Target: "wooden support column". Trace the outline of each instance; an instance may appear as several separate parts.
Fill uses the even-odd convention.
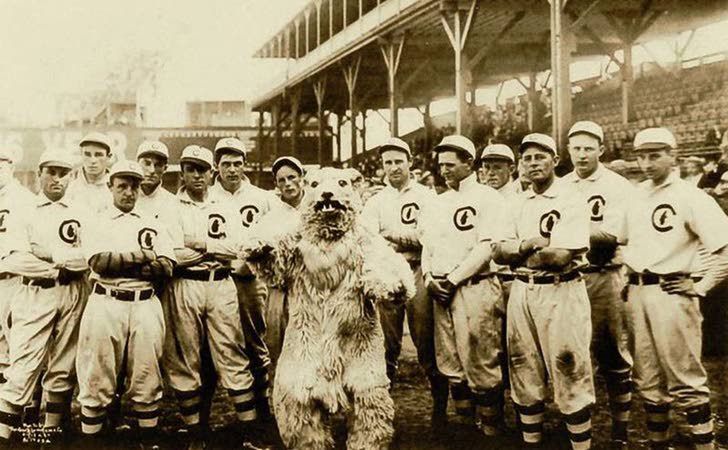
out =
[[[379,43],[381,52],[387,69],[388,77],[388,90],[390,115],[389,128],[391,137],[395,137],[399,135],[398,120],[398,93],[396,87],[396,77],[399,66],[405,39],[403,34],[389,39],[380,39]]]
[[[280,117],[280,99],[276,99],[273,103],[271,107],[272,124],[274,128],[273,151],[273,159],[277,158],[279,154],[281,138]]]
[[[301,87],[296,85],[291,91],[290,99],[291,121],[291,154],[296,155],[300,157],[299,150],[300,124],[299,115],[300,109]]]
[[[342,161],[342,152],[341,131],[343,123],[343,118],[342,113],[337,113],[337,131],[336,135],[337,153],[337,160],[340,164]]]
[[[573,32],[569,24],[569,20],[563,8],[567,0],[550,0],[551,60],[551,73],[553,78],[552,103],[552,115],[553,135],[563,161],[570,161],[565,157],[567,137],[566,135],[571,123],[571,85],[569,72],[571,60],[571,53],[573,46]]]
[[[311,11],[308,7],[305,11],[305,53],[303,54],[308,54],[310,50],[310,41],[309,37],[310,33],[310,15]]]
[[[441,22],[450,42],[454,52],[455,74],[455,96],[457,101],[456,112],[456,133],[460,135],[463,131],[464,116],[467,106],[465,103],[465,83],[463,69],[463,50],[466,43],[475,9],[476,4],[476,0],[470,0],[469,4],[462,2],[456,2],[453,8],[451,7],[452,3],[441,1],[440,8]],[[451,15],[453,22],[452,27],[449,20]]]
[[[264,141],[264,111],[262,110],[258,112],[258,132],[257,139],[258,169],[256,172],[256,185],[260,185],[261,178],[263,165],[265,148]]]
[[[430,112],[430,107],[431,101],[427,101],[424,106],[424,111],[422,111],[423,117],[424,141],[425,151],[429,152],[432,147],[434,146],[432,141],[432,120]]]
[[[299,52],[300,46],[300,18],[297,17],[295,20],[295,49],[294,56],[297,60],[300,56]]]
[[[633,103],[631,100],[632,96],[631,97],[634,81],[632,58],[632,43],[625,43],[623,50],[623,63],[620,70],[622,78],[621,84],[622,104],[622,123],[627,124],[635,118]]]
[[[360,135],[362,144],[362,152],[366,152],[367,151],[366,142],[366,127],[367,111],[366,107],[361,110],[362,124],[360,131]]]
[[[321,0],[317,0],[315,1],[316,13],[316,45],[317,47],[321,45]]]
[[[333,8],[333,4],[334,0],[328,0],[329,10],[329,38],[330,40],[333,36],[333,13],[334,9]]]
[[[313,87],[317,105],[318,135],[317,160],[319,165],[323,166],[324,141],[325,137],[324,110],[323,106],[326,92],[326,77],[324,76],[314,82]]]
[[[358,109],[355,94],[356,86],[361,60],[361,55],[358,55],[352,63],[343,67],[342,69],[348,93],[351,130],[351,157],[353,158],[357,153],[357,143],[356,120]]]

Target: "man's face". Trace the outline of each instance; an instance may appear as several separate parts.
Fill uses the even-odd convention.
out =
[[[5,186],[12,180],[14,169],[14,165],[10,160],[4,159],[0,159],[0,188]]]
[[[441,175],[444,178],[448,185],[457,184],[472,173],[470,160],[461,161],[456,151],[439,151],[438,158],[438,164]]]
[[[669,149],[657,149],[653,150],[641,151],[637,152],[637,160],[640,168],[648,178],[656,182],[662,182],[670,173],[674,163],[674,158]]]
[[[56,200],[62,198],[66,191],[70,179],[69,175],[72,169],[62,167],[44,166],[39,170],[39,180],[40,188],[49,199]]]
[[[302,178],[299,172],[284,164],[276,173],[276,184],[281,194],[282,199],[287,202],[297,199],[301,195],[302,187]]]
[[[702,165],[698,162],[689,162],[687,165],[687,175],[692,176],[702,175],[703,171],[702,169]]]
[[[227,153],[229,154],[223,154],[220,158],[217,169],[220,175],[222,182],[229,185],[236,185],[242,181],[244,170],[244,157],[239,154]]]
[[[109,181],[109,186],[112,194],[114,205],[122,211],[127,212],[131,211],[134,207],[138,196],[140,180],[136,178],[128,176],[115,176]]]
[[[554,176],[554,169],[558,162],[558,157],[549,151],[537,146],[532,145],[526,148],[522,155],[522,162],[527,179],[534,183],[542,183]]]
[[[499,158],[483,159],[481,163],[482,182],[495,189],[499,189],[508,183],[514,168],[514,164],[505,159]]]
[[[401,185],[409,179],[409,160],[406,153],[396,150],[385,150],[381,155],[383,169],[388,180],[395,185]]]
[[[600,158],[604,151],[604,149],[598,138],[589,134],[581,133],[569,137],[568,149],[573,164],[578,175],[585,177],[593,173],[597,168]]]
[[[142,185],[155,186],[159,185],[162,181],[163,175],[167,168],[167,161],[161,156],[154,154],[147,154],[138,158],[138,162],[141,166],[144,177],[141,183]]]
[[[110,162],[110,156],[109,152],[105,147],[92,143],[88,143],[81,148],[82,158],[82,164],[86,173],[93,176],[99,176],[105,172]]]
[[[183,183],[187,191],[195,195],[204,193],[209,185],[211,178],[211,170],[209,167],[187,162],[182,164],[182,173]]]

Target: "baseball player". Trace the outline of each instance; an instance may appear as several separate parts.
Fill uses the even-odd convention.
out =
[[[499,240],[503,213],[506,206],[501,196],[493,189],[478,183],[472,167],[476,154],[473,143],[462,135],[452,135],[444,138],[436,147],[439,168],[450,189],[437,197],[432,207],[426,207],[420,218],[422,250],[422,269],[427,289],[434,302],[434,333],[437,367],[442,374],[448,377],[457,412],[471,415],[474,409],[476,423],[486,436],[499,434],[503,415],[503,384],[501,368],[501,335],[504,306],[500,282],[489,267],[491,256],[490,242]]]
[[[520,193],[517,183],[513,180],[512,175],[516,169],[515,156],[511,148],[503,144],[490,144],[484,148],[480,157],[480,167],[478,173],[480,182],[485,184],[496,190],[509,202],[515,199],[513,198]]]
[[[575,169],[561,180],[571,185],[587,199],[591,225],[590,238],[590,250],[586,255],[589,265],[582,268],[591,305],[592,331],[592,351],[595,358],[597,370],[602,374],[606,382],[612,416],[612,440],[615,446],[625,446],[627,442],[627,431],[631,402],[631,376],[632,358],[629,353],[624,322],[625,309],[620,294],[624,281],[621,274],[622,262],[619,246],[624,243],[616,238],[622,236],[623,222],[629,200],[633,197],[633,188],[630,182],[602,165],[598,160],[604,152],[602,128],[594,122],[582,121],[575,123],[568,132],[568,149]]]
[[[281,156],[272,163],[272,172],[280,200],[279,204],[257,222],[251,229],[250,238],[265,241],[272,241],[277,237],[296,227],[300,220],[300,211],[308,202],[307,192],[304,186],[303,176],[305,172],[302,164],[297,158],[289,156]],[[265,338],[270,357],[274,365],[277,360],[281,350],[286,327],[288,322],[288,309],[285,285],[268,286],[268,300],[266,314],[266,329]]]
[[[19,162],[22,156],[22,148],[15,146],[0,146],[0,258],[5,258],[9,254],[10,246],[14,239],[11,232],[12,228],[11,223],[17,217],[22,217],[21,210],[33,204],[35,196],[14,178],[15,164]],[[0,384],[5,382],[4,374],[9,362],[7,335],[9,331],[9,318],[12,301],[19,286],[19,278],[5,269],[4,262],[0,259]]]
[[[648,178],[640,186],[627,215],[627,243],[623,258],[628,268],[627,307],[634,364],[633,372],[637,391],[643,399],[647,416],[648,436],[653,448],[668,448],[669,408],[673,402],[680,411],[686,412],[695,447],[699,449],[714,449],[709,389],[701,357],[702,340],[699,301],[713,287],[728,276],[728,219],[713,199],[707,194],[671,173],[677,144],[671,132],[663,128],[648,128],[636,134],[634,144],[638,164]],[[699,280],[693,276],[700,262],[697,249],[701,246],[714,257]]]
[[[238,212],[232,209],[228,203],[212,201],[208,192],[213,164],[212,151],[192,144],[184,149],[180,161],[183,177],[183,188],[179,194],[179,225],[175,232],[181,234],[176,240],[184,242],[184,247],[177,250],[178,264],[172,284],[172,294],[166,306],[169,324],[165,342],[164,365],[169,384],[179,400],[183,419],[189,430],[193,441],[204,441],[203,431],[200,427],[200,390],[202,386],[200,342],[207,341],[222,385],[228,392],[234,403],[238,419],[248,425],[257,419],[252,377],[244,345],[244,337],[241,329],[236,288],[231,276],[231,263],[236,257],[242,231]],[[248,438],[250,429],[246,426],[242,431],[244,440]]]
[[[252,373],[254,377],[258,415],[262,421],[268,421],[271,417],[269,402],[269,389],[268,370],[270,359],[264,338],[266,329],[265,316],[267,291],[265,284],[257,280],[244,263],[239,262],[235,264],[239,268],[232,274],[236,284],[240,306],[240,312],[247,353],[250,359]],[[210,196],[213,201],[226,203],[238,211],[245,233],[264,215],[268,213],[277,200],[274,195],[253,185],[245,175],[243,170],[247,151],[243,143],[235,138],[222,138],[216,145],[214,156],[219,178],[210,189]]]
[[[524,137],[520,146],[521,160],[533,186],[512,209],[513,224],[511,233],[515,238],[497,243],[494,247],[495,262],[513,267],[515,275],[507,305],[507,338],[511,392],[524,442],[535,445],[542,441],[547,379],[552,381],[556,405],[564,416],[571,445],[575,450],[589,448],[591,441],[590,407],[595,401],[590,353],[591,327],[589,299],[578,269],[584,265],[584,255],[589,248],[589,222],[582,196],[569,185],[556,179],[554,170],[559,160],[553,138],[534,132]]]
[[[162,178],[167,168],[169,156],[169,151],[165,144],[159,141],[144,141],[138,146],[136,158],[143,171],[144,177],[140,185],[139,197],[137,201],[137,209],[142,213],[153,216],[161,220],[167,225],[176,222],[176,209],[178,201],[175,196],[162,186]]]
[[[405,310],[411,335],[418,353],[418,359],[429,379],[433,398],[432,424],[434,429],[447,422],[448,381],[437,369],[434,345],[433,307],[425,289],[420,264],[422,251],[417,228],[419,212],[435,201],[435,193],[410,178],[411,150],[407,143],[398,138],[391,138],[378,148],[388,185],[368,200],[362,212],[363,223],[373,232],[382,235],[396,251],[404,256],[415,274],[417,293],[413,299],[405,304],[379,303],[380,319],[385,339],[387,371],[390,382],[394,382],[401,349]]]
[[[61,425],[62,415],[70,413],[70,405],[75,383],[75,359],[80,319],[88,292],[83,277],[88,268],[80,247],[79,233],[89,214],[81,207],[68,202],[64,195],[70,178],[72,163],[67,153],[51,150],[43,153],[40,158],[38,175],[41,191],[19,222],[17,235],[11,244],[11,253],[5,261],[6,270],[19,276],[21,285],[12,308],[12,327],[9,334],[11,362],[6,374],[7,382],[0,387],[0,414],[16,423],[20,421],[23,406],[30,402],[45,363],[47,368],[42,381],[46,407],[45,427],[57,427]]]
[[[113,400],[119,371],[126,371],[127,390],[138,425],[142,445],[153,445],[157,430],[159,411],[158,403],[163,394],[160,362],[164,341],[165,327],[162,306],[153,288],[155,280],[171,276],[175,262],[174,247],[182,247],[171,242],[170,234],[158,220],[138,213],[135,208],[140,184],[144,177],[140,165],[132,161],[120,161],[113,165],[109,174],[109,185],[114,203],[85,228],[82,238],[82,247],[90,268],[93,285],[81,322],[76,367],[78,375],[82,433],[91,439],[90,445],[95,445],[105,420],[106,409]]]
[[[97,132],[91,132],[82,138],[79,144],[81,153],[82,167],[77,173],[75,178],[70,181],[66,194],[70,201],[83,202],[92,213],[99,213],[108,207],[111,203],[111,195],[108,188],[108,169],[111,159],[111,141],[107,135]]]

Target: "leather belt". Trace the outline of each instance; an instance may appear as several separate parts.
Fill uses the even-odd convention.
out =
[[[30,278],[23,276],[21,276],[21,283],[27,286],[38,287],[42,289],[49,289],[57,286],[61,284],[55,279],[49,278],[40,278],[36,279]]]
[[[5,280],[13,278],[16,276],[15,274],[7,272],[2,272],[4,273],[0,273],[0,280]]]
[[[231,270],[226,268],[213,270],[191,270],[183,268],[181,269],[175,270],[174,275],[176,277],[190,280],[203,281],[218,281],[223,280],[229,277],[231,273]]]
[[[579,271],[584,274],[589,274],[606,272],[620,269],[621,266],[617,265],[605,266],[598,266],[590,265],[585,267],[579,268]]]
[[[96,283],[93,290],[95,294],[110,296],[117,300],[129,302],[133,302],[147,300],[153,297],[155,291],[151,288],[138,290],[131,290],[107,287],[100,284]]]
[[[256,275],[252,274],[241,275],[234,272],[231,274],[233,278],[239,281],[248,282],[252,281],[256,279]]]
[[[472,276],[466,280],[461,284],[465,285],[473,285],[477,284],[482,281],[492,277],[496,275],[495,273],[489,273],[485,274],[476,274]]]
[[[501,282],[508,282],[512,281],[516,278],[515,274],[511,273],[498,273],[497,275]]]
[[[580,271],[574,270],[563,274],[545,275],[537,275],[515,274],[515,278],[526,283],[533,284],[554,284],[574,280],[580,277]]]
[[[688,278],[692,278],[694,281],[698,281],[702,279],[702,277],[692,277],[688,274],[677,274],[663,275],[651,273],[630,273],[628,276],[628,284],[635,285],[655,285],[659,284],[663,281],[674,280],[679,280]]]

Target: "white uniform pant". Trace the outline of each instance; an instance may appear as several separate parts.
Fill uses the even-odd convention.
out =
[[[634,358],[633,377],[639,393],[648,403],[659,404],[671,403],[674,399],[678,407],[686,409],[708,403],[710,392],[707,385],[707,375],[701,360],[702,338],[701,326],[702,318],[698,300],[678,295],[667,294],[657,285],[640,286],[630,285],[627,305],[630,342]]]
[[[20,287],[20,277],[14,276],[13,277],[0,280],[0,375],[4,374],[9,364],[9,356],[8,339],[11,322],[11,305]],[[3,274],[5,277],[7,274]]]
[[[569,415],[579,411],[595,402],[595,396],[589,344],[592,336],[589,301],[584,282],[580,279],[552,284],[529,284],[517,279],[513,282],[507,310],[507,339],[512,400],[518,405],[527,407],[543,403],[546,398],[547,378],[552,379],[555,401],[561,413]]]
[[[12,309],[12,327],[9,338],[10,356],[10,366],[6,371],[7,382],[0,388],[0,398],[5,402],[19,406],[26,406],[31,400],[39,377],[46,362],[47,369],[42,381],[44,392],[61,394],[73,390],[75,386],[75,371],[76,351],[79,334],[79,326],[85,303],[85,288],[83,279],[65,285],[44,289],[40,287],[21,285]]]
[[[78,400],[84,409],[104,409],[113,401],[116,390],[117,376],[123,369],[126,373],[127,393],[135,404],[135,409],[143,409],[142,405],[154,405],[163,395],[160,365],[165,331],[165,327],[161,303],[155,294],[147,300],[131,301],[122,301],[110,296],[91,293],[81,321],[76,367],[78,376],[79,390]],[[125,353],[127,358],[126,366],[122,368]]]
[[[230,391],[252,391],[253,381],[245,348],[245,341],[241,327],[236,286],[230,277],[217,281],[202,281],[183,279],[174,279],[172,287],[172,296],[166,307],[168,326],[165,342],[164,366],[170,385],[178,394],[196,392],[201,388],[201,362],[200,349],[204,338],[208,341],[212,359],[218,373],[222,386]]]
[[[434,302],[434,325],[435,347],[437,367],[444,376],[448,377],[453,385],[466,382],[471,391],[482,394],[494,390],[501,390],[503,382],[500,363],[502,323],[504,319],[504,305],[500,283],[496,277],[492,276],[473,284],[465,284],[458,288],[450,307],[444,307],[438,303]]]

